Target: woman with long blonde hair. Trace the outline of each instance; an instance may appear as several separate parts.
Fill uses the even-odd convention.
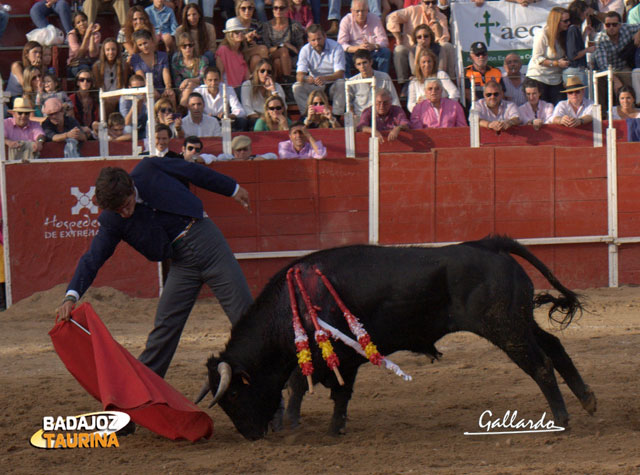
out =
[[[254,13],[256,10],[256,4],[254,0],[237,0],[235,6],[236,17],[242,24],[246,31],[243,41],[242,51],[246,62],[251,70],[255,64],[260,58],[269,58],[269,52],[264,43],[261,33],[263,28],[261,22],[254,18]]]
[[[41,123],[45,119],[42,113],[41,108],[37,103],[37,95],[42,93],[42,72],[38,67],[30,66],[23,70],[23,99],[27,100],[35,110],[31,114],[31,120],[35,120]]]
[[[332,107],[326,94],[323,90],[319,89],[311,92],[307,101],[307,116],[304,120],[304,125],[308,128],[338,128],[340,125],[332,113]]]
[[[265,131],[288,130],[292,122],[287,116],[284,99],[277,95],[271,95],[265,100],[264,107],[264,111],[260,119],[258,119],[254,127],[254,131]]]
[[[226,20],[224,33],[225,37],[218,48],[215,54],[217,68],[221,74],[223,82],[234,88],[239,88],[244,81],[249,78],[249,68],[242,51],[245,37],[247,31],[240,20],[236,17]]]
[[[6,92],[10,93],[12,97],[17,96],[21,96],[23,91],[23,73],[26,68],[33,66],[42,70],[43,66],[42,60],[43,52],[43,48],[38,42],[32,41],[28,41],[23,48],[21,61],[12,62],[10,74],[6,88]]]
[[[555,105],[558,102],[564,98],[561,92],[563,88],[562,75],[563,70],[569,67],[570,62],[566,57],[566,36],[570,23],[570,15],[568,10],[562,7],[553,7],[548,16],[546,26],[537,32],[534,38],[532,54],[527,71],[527,76],[541,83],[542,93],[542,99]]]
[[[264,111],[264,103],[266,98],[274,94],[282,97],[286,97],[284,91],[281,85],[274,81],[273,76],[274,73],[272,63],[267,59],[261,59],[255,66],[250,79],[243,82],[241,89],[241,99],[242,105],[246,112],[249,120],[257,120]]]

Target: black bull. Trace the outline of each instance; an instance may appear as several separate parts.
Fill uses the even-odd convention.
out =
[[[218,388],[214,399],[228,415],[242,435],[251,440],[264,437],[270,421],[279,407],[283,387],[296,366],[296,351],[292,326],[292,314],[285,273],[294,264],[304,270],[305,282],[320,318],[347,334],[351,334],[335,301],[312,274],[314,265],[326,275],[352,313],[358,317],[383,356],[402,350],[438,357],[434,343],[448,333],[466,330],[485,338],[501,349],[538,384],[552,411],[555,423],[567,428],[569,417],[554,374],[554,367],[588,412],[593,415],[597,406],[595,396],[583,380],[558,339],[540,328],[533,318],[534,306],[550,303],[549,318],[566,326],[582,308],[576,294],[564,287],[544,264],[523,246],[508,238],[495,236],[478,241],[434,249],[352,246],[325,250],[303,257],[274,276],[248,311],[232,329],[230,339],[219,357],[212,357],[207,361],[209,380],[197,401],[202,399],[210,388]],[[302,320],[309,336],[315,371],[312,378],[330,388],[335,407],[330,430],[336,434],[344,430],[348,405],[359,365],[368,361],[340,342],[333,342],[345,384],[340,387],[332,371],[328,369],[313,338],[313,327],[307,316],[303,314]],[[557,297],[544,293],[534,297],[533,284],[524,270],[510,254],[522,257],[534,266],[561,295]],[[300,409],[301,395],[287,410],[294,419]],[[304,314],[304,305],[298,294],[298,306]]]

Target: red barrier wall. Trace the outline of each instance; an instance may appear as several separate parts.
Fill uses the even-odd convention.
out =
[[[480,141],[482,146],[522,146],[557,145],[572,147],[589,147],[593,145],[592,129],[588,126],[574,129],[558,125],[546,125],[537,132],[530,126],[515,127],[498,135],[494,132],[484,128],[480,129]],[[380,144],[380,153],[424,153],[436,148],[456,148],[468,146],[470,142],[468,126],[458,128],[409,130],[401,132],[397,140],[393,142],[384,142]],[[314,137],[327,147],[327,158],[342,158],[346,156],[344,129],[311,130]],[[258,154],[273,152],[277,152],[278,142],[288,139],[288,133],[284,131],[266,133],[262,132],[247,132],[242,134],[252,137],[253,151]],[[356,156],[364,158],[368,156],[370,134],[356,133]],[[63,144],[55,143],[46,143],[41,154],[42,158],[57,158],[63,156]],[[122,155],[127,156],[131,154],[131,142],[111,142],[109,146],[111,155]],[[222,143],[221,138],[203,138],[205,152],[217,154],[222,153]],[[88,157],[100,156],[98,141],[88,141],[81,148],[82,155]],[[617,131],[618,142],[626,141],[627,130],[625,121],[615,121],[614,125]],[[169,148],[177,152],[181,151],[183,140],[173,139]]]
[[[536,146],[526,147],[441,148],[427,153],[382,153],[380,161],[380,243],[387,244],[473,240],[491,233],[505,233],[517,238],[607,235],[606,158],[605,148]],[[235,252],[310,250],[352,243],[363,243],[368,241],[368,161],[359,159],[216,162],[214,169],[233,176],[250,191],[252,208],[250,215],[234,201],[197,189],[206,209],[225,234]],[[70,214],[78,200],[69,190],[73,186],[86,193],[93,184],[99,169],[108,164],[132,168],[137,161],[105,161],[71,162],[62,160],[54,163],[5,164],[12,280],[14,301],[69,280],[78,259],[91,240],[90,232],[75,238],[45,235],[63,222],[98,217],[84,208],[79,216]],[[606,244],[536,246],[533,251],[570,287],[581,288],[607,285],[607,248]],[[96,285],[109,285],[137,296],[157,295],[157,267],[145,260],[124,244],[99,275]],[[640,157],[640,145],[623,143],[619,147],[619,227],[621,236],[640,236]],[[254,293],[258,292],[274,272],[291,259],[243,259],[241,263]],[[625,245],[620,248],[620,283],[640,283],[640,245]],[[531,273],[537,286],[546,286],[536,271]]]
[[[89,192],[100,169],[108,164],[131,170],[137,162],[133,160],[100,161],[21,164],[13,164],[5,166],[6,180],[7,214],[4,218],[8,223],[9,237],[5,236],[5,245],[8,239],[13,302],[19,301],[37,291],[45,290],[71,279],[78,259],[88,247],[93,235],[97,232],[97,206],[93,209],[81,206],[89,203],[88,195],[81,198],[80,194]],[[99,286],[109,285],[135,296],[150,297],[158,295],[157,265],[149,262],[127,245],[119,245],[115,254],[102,269],[95,283]],[[78,195],[72,194],[72,187],[78,188]]]

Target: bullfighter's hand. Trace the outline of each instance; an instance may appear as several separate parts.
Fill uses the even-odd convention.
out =
[[[248,191],[244,188],[240,186],[237,191],[235,195],[233,195],[233,198],[237,201],[249,212],[251,212],[249,197],[249,195]]]
[[[69,300],[67,300],[63,302],[63,303],[59,308],[58,306],[57,312],[58,318],[63,321],[67,321],[69,320],[71,316],[71,312],[73,309],[75,305],[75,303]]]

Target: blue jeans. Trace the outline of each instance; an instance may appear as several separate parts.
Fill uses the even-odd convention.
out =
[[[388,48],[382,48],[377,51],[371,51],[371,54],[373,62],[373,69],[387,73],[389,72],[389,65],[391,54],[391,50]],[[345,63],[346,67],[345,76],[350,77],[353,69],[355,68],[353,58],[354,53],[345,53]]]
[[[341,10],[342,1],[340,0],[329,0],[328,8],[329,6],[328,15],[328,20],[332,20],[339,21],[341,18],[340,10]]]
[[[321,20],[321,4],[320,0],[310,0],[313,18],[314,23],[319,24],[320,24]]]
[[[46,28],[49,23],[47,19],[47,16],[53,13],[57,14],[59,16],[65,33],[67,33],[73,29],[71,18],[71,10],[66,0],[59,0],[54,4],[52,8],[47,7],[44,0],[42,0],[33,5],[30,11],[30,15],[33,22],[37,28]]]
[[[0,38],[1,38],[6,28],[8,22],[9,16],[6,12],[2,11],[1,13],[0,11]]]

